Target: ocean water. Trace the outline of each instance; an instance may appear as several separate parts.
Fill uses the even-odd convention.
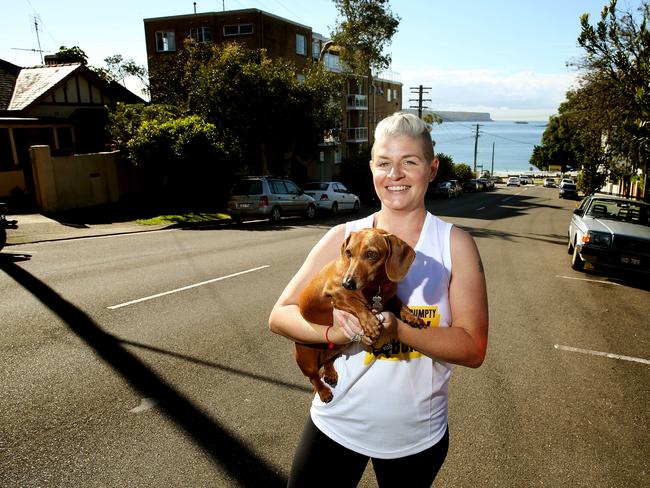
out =
[[[479,128],[479,133],[477,157],[477,170],[492,171],[493,142],[494,144],[494,174],[515,173],[527,173],[535,169],[529,162],[534,146],[540,144],[547,122],[543,121],[520,123],[505,121],[496,121],[492,122],[478,122]],[[466,163],[473,169],[474,159],[474,147],[477,122],[444,122],[433,126],[432,131],[432,137],[435,142],[435,152],[449,154],[455,163]]]

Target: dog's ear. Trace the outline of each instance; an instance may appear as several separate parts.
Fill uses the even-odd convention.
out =
[[[399,282],[405,277],[416,255],[414,250],[405,242],[401,239],[391,234],[385,236],[388,246],[388,255],[385,264],[385,268],[387,276],[392,282]]]
[[[351,233],[344,241],[342,244],[341,251],[341,256],[345,256],[345,251],[347,247],[351,237]]]

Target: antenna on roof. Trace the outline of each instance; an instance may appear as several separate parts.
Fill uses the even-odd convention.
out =
[[[38,15],[34,15],[33,20],[34,18],[34,25],[37,39],[38,49],[30,48],[10,48],[16,50],[21,50],[25,51],[38,52],[40,56],[41,64],[42,65],[44,64],[43,53],[48,51],[42,50],[40,40],[39,34],[38,23],[40,19]]]

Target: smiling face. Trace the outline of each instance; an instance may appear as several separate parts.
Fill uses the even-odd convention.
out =
[[[438,166],[438,159],[428,160],[425,155],[422,142],[418,138],[403,135],[399,136],[385,136],[375,141],[373,148],[373,159],[370,163],[375,190],[383,206],[396,210],[411,210],[423,207],[424,199],[429,183],[435,177]]]

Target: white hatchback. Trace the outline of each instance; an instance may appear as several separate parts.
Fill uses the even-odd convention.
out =
[[[507,186],[520,186],[521,184],[519,177],[509,177],[507,181]]]

